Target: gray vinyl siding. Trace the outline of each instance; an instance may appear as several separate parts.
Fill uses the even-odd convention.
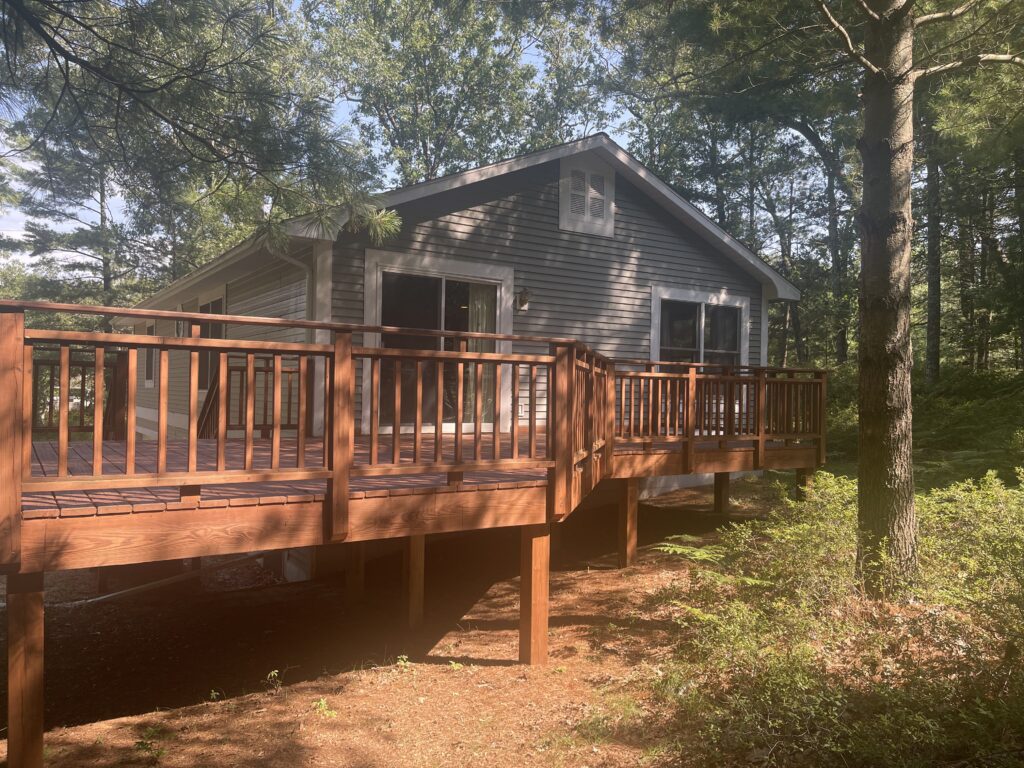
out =
[[[517,334],[576,338],[611,357],[651,359],[651,287],[655,285],[717,292],[723,289],[750,298],[749,364],[760,364],[762,286],[680,224],[621,177],[616,178],[615,238],[562,231],[558,225],[558,163],[552,163],[439,197],[443,198],[399,209],[404,221],[401,235],[381,246],[380,250],[491,262],[514,267],[514,291],[530,290],[530,304],[527,312],[514,311],[513,331]],[[341,322],[363,323],[364,243],[345,237],[334,246],[333,318]],[[543,346],[523,344],[514,351],[545,351]]]
[[[305,319],[306,313],[305,273],[300,267],[275,260],[267,261],[265,255],[255,259],[251,274],[228,283],[225,287],[225,314]],[[187,437],[187,430],[180,425],[188,415],[189,352],[171,350],[169,354],[168,381],[168,435],[172,440]],[[142,411],[137,416],[138,427],[155,434],[158,388],[158,366],[154,365],[154,383],[151,388],[145,384],[145,353],[139,350],[137,402]],[[302,329],[228,325],[226,336],[234,339],[306,342],[306,331]],[[155,335],[176,336],[177,330],[173,321],[159,320],[156,324]],[[198,305],[197,299],[193,298],[181,302],[185,311],[194,311]],[[135,325],[136,333],[144,334],[147,322]],[[293,255],[300,258],[310,255],[307,248]],[[177,310],[176,305],[160,309]]]

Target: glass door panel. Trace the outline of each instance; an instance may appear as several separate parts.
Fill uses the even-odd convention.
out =
[[[381,325],[441,331],[442,279],[437,277],[384,272],[382,276],[381,307]],[[381,360],[380,385],[380,426],[393,427],[394,397],[394,360]],[[401,424],[414,424],[416,405],[416,365],[406,361],[401,368]],[[439,338],[404,334],[382,334],[381,346],[387,348],[434,350],[439,349]],[[433,364],[424,366],[423,413],[425,422],[436,411],[436,377]]]
[[[497,307],[497,285],[474,283],[446,278],[444,296],[444,326],[446,331],[462,331],[478,333],[494,333],[496,329]],[[464,392],[462,422],[471,423],[474,417],[476,404],[476,378],[474,365],[465,364],[463,374]],[[483,394],[482,413],[482,422],[492,422],[494,411],[494,365],[484,365],[482,383]],[[454,421],[457,398],[457,371],[453,365],[445,374],[444,410],[446,418]],[[466,345],[469,352],[494,352],[496,348],[494,340],[486,339],[468,339]],[[457,350],[457,341],[445,338],[445,349]]]

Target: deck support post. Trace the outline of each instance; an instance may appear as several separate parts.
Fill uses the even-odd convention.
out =
[[[422,626],[424,618],[425,568],[425,535],[419,534],[408,537],[406,556],[408,621],[410,629],[417,629]]]
[[[618,567],[623,568],[631,566],[635,563],[637,551],[638,482],[636,478],[629,478],[619,481],[618,516]]]
[[[524,525],[521,530],[520,636],[519,641],[519,658],[521,663],[531,665],[542,665],[547,662],[548,652],[549,586],[550,560],[550,524]]]
[[[714,474],[714,513],[717,515],[724,515],[728,513],[729,507],[729,496],[730,472],[719,472]]]
[[[42,768],[43,762],[44,707],[43,702],[43,643],[44,621],[43,596],[43,573],[38,572],[25,574],[12,574],[7,577],[8,709],[8,767],[13,768]]]

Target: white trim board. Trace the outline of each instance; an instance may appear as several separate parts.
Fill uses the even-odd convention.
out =
[[[659,358],[661,327],[661,305],[663,300],[688,302],[701,304],[700,324],[698,330],[698,340],[701,362],[703,362],[704,350],[703,330],[704,326],[704,305],[713,305],[738,307],[741,311],[740,328],[740,365],[749,365],[750,309],[750,297],[731,294],[725,288],[718,291],[702,289],[678,288],[660,285],[653,285],[651,303],[650,358],[653,362]]]
[[[366,248],[365,253],[364,280],[364,321],[366,325],[380,326],[382,275],[384,271],[465,280],[480,283],[491,283],[497,286],[497,307],[496,330],[498,334],[512,335],[513,331],[514,268],[508,266],[455,258],[372,249]],[[510,377],[504,376],[502,380],[500,428],[504,431],[510,429],[511,395]],[[364,434],[370,430],[370,398],[363,396],[361,406],[361,428]],[[379,347],[381,341],[378,333],[364,333],[364,346]],[[370,391],[370,367],[364,364],[362,374],[362,393]],[[496,352],[508,354],[511,350],[511,341],[500,341],[496,343]]]

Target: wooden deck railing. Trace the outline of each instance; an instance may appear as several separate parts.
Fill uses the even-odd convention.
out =
[[[9,480],[0,492],[0,562],[15,559],[22,494],[150,487],[179,487],[181,499],[197,502],[202,485],[326,480],[325,525],[329,540],[344,540],[348,531],[349,484],[352,478],[437,474],[443,483],[460,483],[466,473],[527,470],[547,473],[549,519],[565,518],[604,478],[613,477],[615,445],[642,450],[683,450],[689,472],[698,444],[753,447],[761,467],[769,446],[813,443],[823,460],[825,376],[822,372],[611,360],[571,339],[389,328],[248,317],[0,301],[0,385],[17,396],[0,402],[0,481]],[[158,322],[182,335],[146,335],[25,327],[25,312],[38,313],[43,326],[54,311]],[[248,326],[316,329],[334,336],[329,344],[200,337],[201,323],[217,323],[228,330]],[[364,333],[420,338],[427,350],[356,346],[355,337]],[[510,351],[514,344],[546,352]],[[55,436],[53,455],[45,455]]]
[[[755,466],[763,466],[766,449],[770,443],[814,443],[819,463],[825,463],[825,412],[827,375],[819,370],[621,360],[616,362],[618,398],[616,411],[615,436],[622,443],[646,447],[680,445],[691,456],[697,443],[717,442],[722,449],[730,445],[752,445],[755,450]]]

